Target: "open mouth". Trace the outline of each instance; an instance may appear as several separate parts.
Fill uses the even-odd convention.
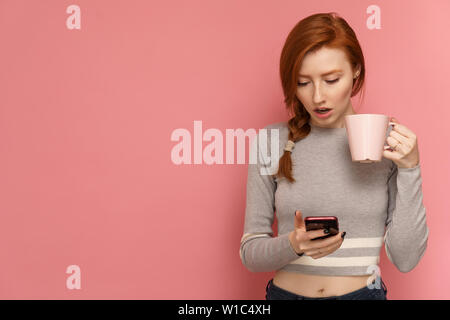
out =
[[[321,108],[319,109],[315,109],[315,112],[321,114],[325,114],[331,110],[330,108]]]

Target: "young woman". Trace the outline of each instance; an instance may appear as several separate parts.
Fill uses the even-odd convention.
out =
[[[387,134],[387,142],[392,149],[383,151],[382,162],[366,163],[352,162],[344,122],[344,116],[356,114],[350,98],[359,93],[364,84],[365,70],[364,57],[355,33],[343,18],[334,13],[312,15],[300,21],[288,35],[281,55],[280,72],[286,105],[293,117],[288,121],[265,126],[269,139],[267,150],[270,150],[272,129],[278,130],[280,159],[277,172],[271,172],[259,163],[248,165],[247,197],[244,230],[240,247],[241,260],[248,270],[255,272],[276,271],[274,278],[269,281],[266,288],[266,299],[386,299],[387,290],[378,271],[379,253],[383,243],[389,260],[402,272],[408,272],[416,266],[425,252],[428,236],[422,190],[417,137],[408,127],[393,120],[396,124]],[[340,231],[337,235],[318,240],[313,239],[326,234],[328,230],[306,231],[303,220],[307,216],[334,216],[338,218]],[[274,237],[272,228],[275,210],[278,222],[278,236]],[[319,111],[320,107],[330,111]]]

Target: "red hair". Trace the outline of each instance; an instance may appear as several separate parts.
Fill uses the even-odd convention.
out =
[[[288,139],[293,141],[294,143],[304,138],[310,133],[311,129],[309,122],[311,117],[301,102],[296,96],[299,71],[303,60],[306,54],[316,51],[323,47],[331,48],[335,48],[343,50],[354,71],[360,65],[360,72],[358,77],[353,82],[351,97],[355,96],[363,88],[365,73],[365,66],[363,53],[354,31],[352,29],[344,19],[334,12],[328,13],[320,13],[309,16],[303,19],[297,23],[288,35],[281,53],[280,62],[280,74],[282,87],[285,99],[284,100],[289,113],[293,116],[288,122],[289,134]],[[278,171],[275,176],[287,178],[291,183],[296,181],[292,175],[292,167],[291,152],[285,150],[279,161],[279,166]]]

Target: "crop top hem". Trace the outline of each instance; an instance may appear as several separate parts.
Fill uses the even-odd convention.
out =
[[[375,265],[358,267],[326,267],[308,266],[292,264],[289,264],[278,270],[290,272],[310,275],[327,276],[360,276],[371,275],[379,270],[379,266]]]

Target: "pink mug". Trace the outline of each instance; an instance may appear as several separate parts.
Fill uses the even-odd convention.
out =
[[[381,161],[384,150],[391,148],[389,145],[385,145],[388,126],[396,124],[394,122],[390,122],[388,116],[381,114],[356,114],[345,116],[345,124],[348,138],[352,161],[357,162],[366,163],[379,162]]]

